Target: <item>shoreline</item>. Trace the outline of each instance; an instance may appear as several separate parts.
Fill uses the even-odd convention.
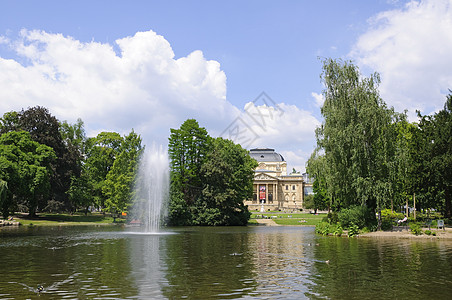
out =
[[[443,240],[452,240],[452,228],[445,228],[445,230],[439,229],[429,229],[433,232],[436,232],[436,236],[428,235],[423,232],[429,228],[422,228],[423,234],[419,235],[415,235],[411,233],[409,229],[394,229],[391,231],[378,231],[359,234],[357,237],[366,238],[386,238],[409,239],[420,239]]]

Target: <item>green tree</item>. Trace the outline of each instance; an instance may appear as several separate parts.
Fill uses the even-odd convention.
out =
[[[200,196],[203,189],[201,171],[201,167],[211,147],[211,138],[208,134],[206,129],[200,126],[196,120],[192,119],[188,119],[177,129],[171,129],[168,148],[170,163],[170,176],[171,184],[170,189],[169,220],[170,224],[187,225],[191,223],[189,210]]]
[[[51,190],[51,196],[47,204],[51,207],[64,208],[68,209],[69,203],[66,192],[69,188],[72,176],[80,176],[80,160],[77,151],[70,145],[65,144],[60,133],[60,124],[56,118],[50,114],[47,108],[38,106],[17,112],[11,112],[5,113],[0,121],[0,131],[3,133],[22,130],[30,133],[32,139],[37,142],[51,147],[54,151],[57,158],[51,164],[52,172],[50,180]]]
[[[327,167],[325,164],[325,155],[319,155],[317,150],[312,153],[310,158],[307,163],[307,170],[308,174],[314,178],[313,189],[314,194],[312,198],[312,204],[305,207],[315,209],[315,213],[318,210],[330,209],[330,199],[327,188],[326,179],[327,174],[325,171]]]
[[[9,193],[6,194],[7,199],[2,200],[2,212],[4,217],[8,216],[11,207],[24,204],[27,208],[30,216],[35,216],[38,207],[44,208],[50,188],[49,179],[52,173],[51,164],[56,158],[55,154],[52,148],[36,142],[32,140],[29,132],[19,131],[6,132],[0,136],[0,175],[2,180],[7,182]]]
[[[106,199],[105,203],[107,211],[114,212],[121,212],[126,211],[131,204],[132,198],[132,187],[135,175],[137,171],[140,155],[142,152],[141,137],[132,130],[130,134],[124,137],[123,141],[119,150],[120,152],[114,161],[111,169],[106,176],[105,182],[103,186],[103,194],[105,195]]]
[[[325,86],[323,93],[325,101],[321,109],[324,121],[316,131],[317,145],[325,154],[325,179],[327,183],[328,193],[331,198],[333,207],[337,209],[354,205],[366,205],[374,210],[381,207],[383,200],[391,194],[388,176],[388,167],[386,157],[388,153],[388,138],[385,134],[393,120],[393,111],[387,108],[378,93],[379,75],[375,73],[366,78],[361,75],[357,67],[348,61],[338,61],[331,59],[326,59],[323,64],[322,80]]]
[[[257,166],[257,162],[249,156],[248,151],[228,140],[218,138],[213,140],[213,146],[211,150],[208,154],[201,168],[203,183],[202,197],[198,200],[197,207],[197,212],[195,218],[194,223],[198,225],[246,225],[250,216],[248,209],[244,204],[244,199],[252,198],[253,188],[254,170]]]
[[[452,205],[451,201],[452,193],[452,94],[448,94],[443,110],[431,116],[423,116],[418,112],[420,118],[419,127],[420,131],[419,144],[419,155],[418,159],[423,162],[417,164],[418,172],[423,172],[424,176],[421,178],[424,180],[417,185],[417,189],[420,190],[429,197],[434,199],[447,218],[452,217]]]
[[[87,176],[88,184],[92,189],[93,203],[98,207],[102,209],[105,208],[105,202],[107,198],[103,192],[103,190],[107,176],[114,164],[115,160],[120,153],[121,146],[123,139],[117,132],[101,132],[94,138],[88,138],[86,145],[86,152],[87,158],[83,168],[84,176]]]

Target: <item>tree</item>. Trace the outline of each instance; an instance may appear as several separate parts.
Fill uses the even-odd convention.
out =
[[[170,161],[170,179],[171,183],[170,190],[169,217],[170,224],[189,225],[191,221],[189,219],[190,213],[188,211],[200,196],[203,188],[202,184],[201,167],[211,147],[211,138],[208,134],[206,129],[200,126],[196,120],[192,119],[188,119],[177,129],[171,129],[171,133],[169,140],[168,150]],[[182,219],[187,217],[188,219]]]
[[[48,193],[50,189],[49,179],[52,173],[51,164],[56,158],[53,149],[45,145],[33,141],[29,133],[22,131],[13,131],[5,133],[0,136],[0,172],[1,180],[7,182],[8,192],[2,202],[2,212],[4,217],[8,216],[11,207],[23,204],[27,207],[30,216],[35,216],[38,207],[44,208]]]
[[[424,174],[423,181],[416,187],[432,198],[438,203],[446,218],[452,217],[452,136],[452,94],[448,94],[443,110],[431,116],[423,116],[418,113],[420,119],[419,126],[420,133],[419,142],[419,151],[420,155],[418,159],[423,161],[417,163],[418,170]]]
[[[308,208],[313,208],[316,213],[318,209],[319,210],[330,209],[331,202],[327,187],[326,180],[327,173],[325,171],[327,167],[325,163],[325,155],[319,155],[318,150],[315,150],[311,155],[307,163],[307,170],[308,174],[314,178],[313,189],[314,194],[312,198],[312,207],[305,207]]]
[[[132,130],[132,131],[129,135],[125,136],[120,148],[120,153],[116,158],[112,166],[111,170],[107,173],[105,182],[102,189],[103,193],[106,198],[105,204],[108,211],[113,212],[117,212],[126,211],[131,204],[132,196],[132,187],[134,178],[137,171],[140,154],[141,154],[143,149],[141,145],[141,137]]]
[[[322,80],[325,86],[323,93],[325,101],[321,109],[324,120],[320,128],[316,130],[317,145],[325,154],[325,179],[327,183],[328,193],[331,198],[333,207],[337,209],[354,205],[366,205],[374,210],[381,207],[383,200],[390,195],[390,185],[387,172],[387,161],[383,159],[388,153],[386,133],[392,121],[393,111],[387,108],[378,93],[379,75],[375,73],[368,78],[362,77],[357,67],[347,61],[343,62],[327,58],[323,63]]]
[[[195,217],[195,224],[200,225],[246,225],[250,216],[249,212],[243,201],[252,197],[253,189],[254,170],[257,166],[257,162],[249,156],[248,151],[228,140],[218,138],[213,140],[213,145],[212,149],[208,154],[201,168],[204,187],[202,191],[202,197],[198,200],[197,207],[198,214]]]
[[[103,191],[107,176],[113,166],[115,160],[120,153],[120,150],[123,139],[117,132],[102,132],[97,135],[97,137],[88,139],[86,145],[87,158],[83,168],[83,173],[87,176],[88,184],[92,189],[93,201],[99,208],[105,208],[105,202],[107,198]]]
[[[57,119],[49,113],[48,108],[37,106],[18,112],[11,112],[5,113],[0,121],[0,131],[3,133],[22,130],[29,132],[32,139],[37,142],[51,147],[54,151],[57,158],[51,164],[52,171],[50,180],[51,190],[51,199],[44,201],[49,203],[49,206],[63,207],[68,208],[69,203],[67,197],[66,192],[69,188],[72,176],[80,176],[80,161],[79,156],[75,149],[64,143],[60,131],[60,125]]]

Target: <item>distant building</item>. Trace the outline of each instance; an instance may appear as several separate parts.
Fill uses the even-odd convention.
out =
[[[297,210],[302,209],[303,205],[304,189],[304,182],[302,174],[291,174],[287,175],[287,163],[281,154],[276,153],[274,149],[264,148],[250,149],[250,156],[258,162],[258,166],[255,171],[253,187],[253,198],[245,201],[250,211],[255,211],[282,210]]]

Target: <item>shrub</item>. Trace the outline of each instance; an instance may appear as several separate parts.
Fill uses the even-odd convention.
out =
[[[381,228],[383,231],[389,231],[393,229],[393,222],[394,222],[392,218],[386,217],[382,217],[382,221]]]
[[[343,229],[340,225],[336,225],[334,229],[333,234],[336,236],[341,236],[343,233]]]
[[[423,232],[427,235],[432,235],[432,231],[428,230],[426,230]]]
[[[338,214],[335,212],[329,212],[322,220],[322,222],[328,222],[330,224],[336,224],[338,221]]]
[[[322,222],[324,221],[320,222],[316,225],[316,227],[315,232],[322,235],[328,235],[330,230],[330,224],[327,222]]]
[[[348,235],[349,237],[353,237],[357,235],[359,233],[359,229],[358,225],[352,224],[348,229]]]
[[[338,214],[338,218],[340,223],[344,228],[348,228],[355,224],[359,229],[363,228],[367,226],[372,228],[376,222],[376,218],[371,209],[370,209],[365,206],[353,206],[346,209],[342,209]]]
[[[420,224],[416,223],[411,223],[410,226],[410,230],[412,234],[416,235],[420,235],[422,234],[422,230]]]

